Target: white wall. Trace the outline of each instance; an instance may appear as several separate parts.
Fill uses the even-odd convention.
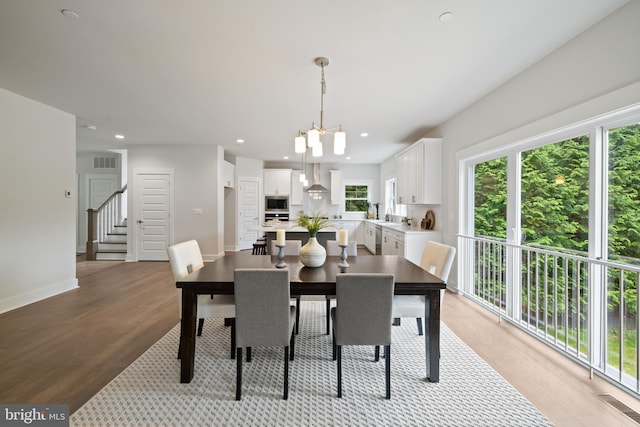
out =
[[[447,220],[442,226],[444,243],[455,244],[458,218],[458,167],[456,158],[511,143],[565,126],[639,102],[640,96],[640,1],[633,1],[502,86],[425,136],[443,138],[443,211],[441,216]],[[451,274],[449,284],[455,286],[456,274]]]
[[[134,242],[136,233],[133,208],[136,196],[134,185],[135,180],[133,169],[174,169],[174,210],[173,226],[174,243],[194,239],[198,240],[204,260],[212,260],[222,255],[224,251],[224,194],[222,178],[222,166],[223,156],[222,149],[215,145],[157,145],[153,146],[133,146],[128,149],[129,209],[128,260],[135,260]],[[202,209],[202,215],[193,213],[193,209]]]
[[[76,226],[75,117],[71,115],[0,88],[0,146],[2,151],[0,163],[0,198],[2,205],[0,212],[0,312],[4,312],[77,287],[75,275]],[[65,197],[65,190],[73,191],[70,198]]]

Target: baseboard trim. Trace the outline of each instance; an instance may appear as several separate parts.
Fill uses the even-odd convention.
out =
[[[77,278],[73,278],[33,290],[22,294],[16,295],[0,300],[0,313],[4,313],[48,298],[74,289],[78,288],[78,282]]]

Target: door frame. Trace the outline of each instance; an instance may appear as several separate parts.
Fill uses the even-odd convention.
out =
[[[127,250],[127,261],[133,261],[138,262],[138,251],[139,243],[138,239],[139,235],[137,226],[139,218],[139,212],[141,203],[137,191],[139,183],[140,175],[169,175],[169,217],[168,224],[169,228],[168,243],[171,246],[174,242],[174,237],[175,187],[174,182],[175,168],[132,168],[133,180],[133,188],[129,189],[131,197],[130,198],[131,211],[129,217],[133,219],[129,224],[132,226],[128,227]]]

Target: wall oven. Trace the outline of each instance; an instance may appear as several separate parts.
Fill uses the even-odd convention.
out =
[[[284,213],[289,213],[289,196],[265,196],[265,212],[271,212],[278,213],[276,212]]]

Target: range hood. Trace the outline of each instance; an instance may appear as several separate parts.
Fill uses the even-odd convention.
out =
[[[320,184],[319,173],[319,167],[317,163],[313,165],[313,184],[303,191],[313,193],[325,193],[330,191]]]

